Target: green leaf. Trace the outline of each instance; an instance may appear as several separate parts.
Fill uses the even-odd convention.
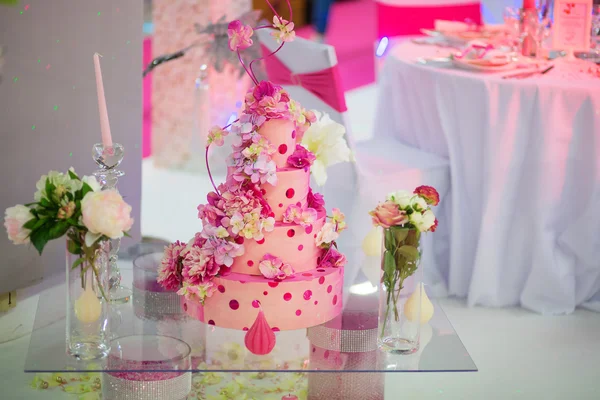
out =
[[[74,269],[78,267],[80,265],[85,261],[85,258],[83,257],[81,257],[79,258],[73,262],[72,267],[72,269]]]
[[[30,240],[40,255],[41,255],[43,250],[45,246],[49,240],[48,235],[48,230],[46,227],[46,223],[44,225],[30,234]]]
[[[23,204],[27,207],[31,207],[38,204],[37,202],[33,202],[31,203]]]
[[[53,224],[48,231],[48,240],[51,240],[56,239],[61,237],[66,233],[70,226],[70,224],[66,221],[60,221]]]
[[[49,178],[47,178],[45,185],[45,191],[48,198],[50,198],[56,188],[56,186],[52,183],[51,182]]]
[[[74,199],[74,195],[70,192],[66,192],[66,196],[68,200],[69,201],[73,201]]]
[[[396,246],[395,247],[395,242],[393,232],[391,229],[386,229],[384,230],[385,238],[385,246],[386,250],[390,251],[394,251]]]
[[[82,249],[81,245],[77,242],[73,240],[68,240],[67,243],[67,248],[69,252],[69,253],[77,255],[82,254]]]
[[[52,208],[53,206],[53,204],[47,199],[46,198],[42,198],[39,203],[42,207],[47,208]]]
[[[72,179],[77,180],[81,180],[78,175],[71,170],[68,170],[69,177]]]
[[[392,277],[396,268],[396,262],[391,252],[387,251],[386,251],[384,255],[384,271],[386,275],[390,278]]]
[[[407,237],[409,233],[409,229],[408,229],[401,227],[391,227],[392,230],[397,243],[402,243]]]
[[[87,193],[93,191],[91,187],[86,183],[83,183],[83,185],[81,191],[81,199],[83,199]]]
[[[407,260],[412,261],[417,260],[419,257],[419,252],[417,248],[413,246],[407,245],[403,245],[405,246],[401,246],[398,250],[398,253],[405,257]]]

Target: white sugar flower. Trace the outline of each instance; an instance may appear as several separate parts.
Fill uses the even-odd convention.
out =
[[[322,114],[315,112],[317,119],[304,134],[302,141],[302,145],[314,154],[316,158],[311,167],[311,172],[319,186],[323,186],[327,179],[326,168],[341,162],[349,162],[351,158],[351,152],[344,137],[346,131],[344,126],[332,120],[328,114]]]
[[[389,194],[386,199],[393,202],[398,205],[401,209],[406,210],[411,204],[411,198],[414,196],[407,191],[401,190]]]

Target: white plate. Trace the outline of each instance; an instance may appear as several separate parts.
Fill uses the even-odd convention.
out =
[[[455,67],[466,70],[470,71],[485,72],[496,72],[512,70],[517,68],[517,64],[513,62],[509,62],[509,63],[491,66],[485,65],[479,65],[470,63],[457,59],[453,59],[452,62]]]

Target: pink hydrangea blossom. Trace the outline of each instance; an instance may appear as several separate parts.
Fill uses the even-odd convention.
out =
[[[294,272],[293,268],[289,264],[285,263],[279,258],[267,253],[263,257],[259,265],[259,269],[263,276],[268,279],[277,279],[282,280],[288,277],[293,276]]]
[[[216,238],[212,238],[207,241],[204,247],[206,249],[214,256],[215,261],[219,266],[224,265],[230,268],[233,263],[234,258],[240,256],[244,254],[244,248],[243,244],[239,244],[223,239]]]
[[[217,288],[217,286],[214,282],[210,281],[206,281],[195,285],[186,284],[176,293],[185,297],[189,301],[198,302],[204,304],[206,298],[210,298],[215,292]]]
[[[296,35],[294,28],[294,23],[277,16],[273,16],[273,26],[275,30],[272,35],[278,43],[285,42],[290,42],[294,40]]]
[[[183,267],[182,274],[185,283],[196,285],[204,281],[212,279],[219,271],[219,267],[209,252],[200,247],[192,246],[182,262]]]
[[[288,157],[287,162],[290,166],[297,168],[301,168],[310,167],[316,158],[314,154],[302,146],[297,144],[294,152]]]
[[[238,20],[234,20],[229,23],[227,32],[229,39],[229,46],[230,50],[234,51],[243,50],[251,46],[252,46],[253,42],[251,38],[253,34],[253,30],[249,25],[244,25]]]
[[[325,268],[329,267],[336,268],[343,267],[347,261],[345,256],[341,253],[333,246],[328,249],[323,251],[323,258],[321,261],[320,266]]]
[[[257,116],[262,116],[268,119],[281,119],[290,117],[289,104],[290,98],[286,91],[279,86],[273,84],[267,81],[263,81],[258,85],[247,93],[245,100],[245,113]]]
[[[214,143],[217,146],[223,146],[224,142],[224,137],[228,135],[229,132],[225,130],[218,126],[213,126],[210,130],[208,134],[207,144],[210,145]]]
[[[297,223],[304,227],[310,226],[311,225],[316,222],[317,218],[317,212],[315,209],[311,208],[307,208],[302,211],[301,217],[295,222]]]
[[[319,211],[324,210],[325,206],[324,198],[320,193],[316,193],[311,190],[313,189],[309,189],[308,195],[307,198],[307,205],[309,208],[313,208],[319,212]]]
[[[302,217],[302,207],[299,206],[294,204],[290,204],[286,209],[283,215],[283,222],[288,223],[294,223]]]
[[[217,207],[213,205],[207,204],[209,205],[201,204],[197,207],[198,211],[198,217],[202,220],[204,224],[208,224],[214,226],[219,226],[221,219],[226,215],[223,211]]]
[[[175,291],[181,287],[182,280],[181,271],[182,264],[181,263],[186,251],[186,244],[179,241],[177,241],[165,247],[162,260],[158,272],[157,282],[167,290]]]

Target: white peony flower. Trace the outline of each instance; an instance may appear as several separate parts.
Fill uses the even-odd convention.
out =
[[[311,172],[315,179],[316,183],[320,186],[324,185],[327,179],[326,168],[341,162],[349,162],[351,159],[351,152],[344,137],[346,131],[344,126],[332,120],[328,114],[322,114],[315,111],[317,119],[304,134],[302,141],[302,145],[314,154],[316,158],[311,167]]]
[[[428,231],[435,223],[436,218],[434,214],[431,210],[428,210],[423,213],[423,223],[424,231]]]
[[[101,186],[100,184],[94,176],[85,176],[82,178],[82,182],[87,184],[91,187],[92,191],[96,192],[101,190]]]
[[[413,196],[412,194],[406,191],[402,190],[391,193],[387,196],[387,200],[393,202],[399,206],[402,210],[406,210],[411,204],[411,200]]]
[[[428,205],[424,198],[423,198],[419,196],[413,196],[410,203],[412,208],[417,211],[423,211],[427,209]]]
[[[91,246],[102,234],[112,239],[118,239],[133,226],[133,220],[130,215],[132,207],[126,203],[118,192],[114,190],[109,190],[87,193],[81,202],[83,222],[88,231],[85,239],[86,245]]]
[[[435,222],[435,217],[432,211],[430,210],[423,213],[419,212],[414,212],[409,215],[409,221],[421,232],[425,232],[429,230],[433,226]]]
[[[5,212],[5,220],[4,225],[7,231],[8,237],[14,244],[25,244],[30,242],[29,238],[30,230],[23,228],[24,224],[34,218],[34,217],[31,213],[29,208],[23,205],[17,205],[13,207],[7,208]]]

